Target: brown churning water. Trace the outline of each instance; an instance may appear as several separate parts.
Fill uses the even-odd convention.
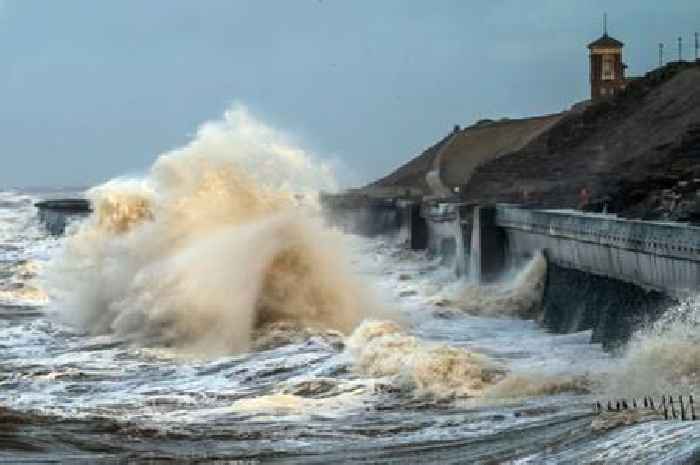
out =
[[[316,190],[334,187],[329,168],[296,147],[282,134],[256,121],[241,107],[228,112],[222,120],[201,126],[194,140],[185,147],[162,155],[144,177],[112,180],[87,192],[95,212],[68,239],[65,251],[48,272],[49,285],[61,306],[63,316],[96,334],[111,332],[135,338],[155,338],[194,353],[209,355],[244,351],[250,347],[252,330],[282,319],[349,332],[375,306],[360,283],[348,272],[340,235],[322,226],[315,207]]]

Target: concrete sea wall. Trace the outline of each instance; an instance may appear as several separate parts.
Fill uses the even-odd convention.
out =
[[[593,215],[570,211],[530,210],[498,205],[494,210],[493,225],[505,232],[504,245],[507,249],[508,256],[517,259],[529,255],[536,250],[546,251],[548,261],[559,266],[614,279],[677,296],[681,296],[693,293],[700,287],[700,228],[684,224],[652,222],[623,219],[608,215]]]
[[[531,210],[508,205],[499,205],[494,207],[474,207],[472,227],[475,235],[481,235],[481,243],[472,238],[471,267],[477,278],[479,272],[493,279],[499,272],[522,262],[538,252],[544,253],[548,267],[540,320],[543,325],[554,332],[571,332],[592,329],[592,342],[600,342],[608,350],[626,342],[637,329],[656,320],[663,312],[683,298],[695,294],[700,286],[700,228],[688,224],[651,222],[624,219],[609,215],[587,214],[575,211]]]
[[[549,330],[556,333],[568,333],[586,330],[592,330],[591,342],[601,343],[606,350],[611,350],[627,342],[635,330],[658,319],[665,310],[677,302],[667,294],[654,290],[645,289],[630,283],[560,266],[549,261],[540,316],[540,323]]]
[[[695,294],[700,287],[700,228],[692,225],[623,219],[613,215],[589,214],[575,211],[526,209],[515,205],[466,205],[455,201],[434,199],[420,202],[406,199],[345,209],[346,213],[364,219],[356,223],[355,232],[375,234],[398,234],[408,247],[442,256],[445,263],[453,267],[457,275],[478,282],[497,282],[506,272],[520,266],[536,253],[543,253],[548,263],[543,300],[539,314],[540,323],[553,332],[571,332],[592,329],[592,341],[602,343],[608,350],[626,341],[636,329],[657,319],[664,311],[684,297]],[[395,215],[386,213],[386,209],[394,209]]]
[[[347,196],[324,194],[320,199],[326,217],[332,224],[352,233],[369,236],[399,233],[407,220],[403,217],[406,213],[395,199],[374,199],[361,196]]]

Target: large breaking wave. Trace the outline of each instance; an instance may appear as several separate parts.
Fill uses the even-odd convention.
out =
[[[340,235],[323,227],[316,211],[316,191],[335,187],[330,168],[296,146],[286,136],[255,119],[241,106],[228,111],[221,120],[203,124],[189,145],[160,156],[145,177],[112,180],[87,192],[95,213],[69,237],[61,257],[54,261],[47,278],[62,316],[93,333],[112,332],[135,339],[153,339],[199,353],[225,353],[249,349],[253,330],[282,319],[349,332],[373,306],[363,288],[347,270]]]

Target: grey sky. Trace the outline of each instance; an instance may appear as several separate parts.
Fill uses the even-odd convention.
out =
[[[610,34],[626,43],[625,58],[631,74],[641,74],[657,64],[657,42],[666,42],[667,55],[676,55],[676,37],[683,35],[688,59],[692,54],[692,32],[700,30],[700,0],[569,1],[565,0],[402,1],[376,0],[199,0],[162,0],[78,1],[0,0],[0,189],[7,186],[88,185],[117,175],[143,171],[160,152],[185,144],[200,122],[219,117],[232,102],[244,103],[260,119],[294,134],[316,154],[340,159],[345,166],[340,181],[357,184],[374,178],[401,164],[446,133],[455,124],[465,125],[484,117],[515,117],[556,112],[588,96],[587,43],[601,35],[601,13],[608,11]]]

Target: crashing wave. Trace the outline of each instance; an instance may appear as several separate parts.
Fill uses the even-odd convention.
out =
[[[348,332],[374,307],[360,283],[348,272],[339,234],[322,227],[314,201],[316,190],[333,188],[329,168],[295,146],[283,135],[259,122],[240,107],[226,113],[223,120],[204,124],[189,145],[161,156],[143,179],[116,179],[90,190],[87,195],[95,212],[67,240],[63,254],[54,261],[47,280],[64,317],[95,334],[112,332],[135,339],[153,339],[198,353],[225,353],[249,350],[254,329],[273,322],[289,320],[302,324]]]
[[[537,254],[511,279],[495,284],[484,285],[466,281],[460,284],[454,295],[439,303],[441,304],[455,307],[470,314],[483,316],[504,317],[536,318],[542,302],[547,268],[547,263],[543,254]]]
[[[503,370],[486,356],[458,347],[428,343],[406,334],[400,326],[394,322],[369,320],[358,327],[347,341],[347,347],[353,358],[355,370],[361,374],[373,377],[392,377],[404,388],[418,395],[428,395],[436,398],[473,397],[482,395],[485,389],[503,377]]]

